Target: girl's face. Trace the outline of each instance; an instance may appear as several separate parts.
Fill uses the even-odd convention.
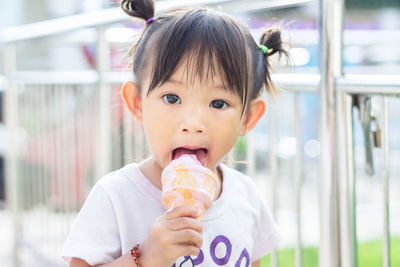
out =
[[[129,82],[122,87],[122,95],[128,108],[142,125],[152,152],[152,157],[141,166],[141,170],[155,183],[159,184],[162,170],[174,159],[185,153],[194,154],[203,165],[214,171],[218,164],[233,146],[239,135],[243,135],[253,128],[265,110],[265,104],[261,97],[252,100],[242,116],[242,104],[239,96],[229,91],[224,89],[222,79],[216,75],[211,79],[201,79],[197,77],[187,79],[187,74],[183,63],[167,82],[148,93],[150,79],[142,79],[141,96],[138,95],[138,87],[135,83]]]
[[[236,95],[224,89],[221,79],[216,76],[212,79],[201,79],[197,77],[188,81],[185,69],[181,65],[167,82],[151,91],[147,96],[147,89],[150,81],[143,81],[141,100],[143,128],[151,148],[154,159],[162,170],[171,160],[185,153],[195,154],[200,162],[210,169],[215,170],[216,166],[230,150],[233,146],[238,136],[245,133],[245,115],[241,116],[242,112],[241,99]]]

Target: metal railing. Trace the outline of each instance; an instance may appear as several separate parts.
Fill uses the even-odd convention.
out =
[[[7,88],[8,86],[8,81],[6,77],[2,76],[0,76],[0,91],[4,91],[6,87]]]
[[[118,8],[7,29],[3,31],[5,74],[10,83],[6,91],[5,109],[6,121],[10,136],[6,170],[8,207],[13,211],[15,226],[15,267],[20,263],[20,249],[28,246],[54,265],[58,264],[58,252],[74,217],[92,184],[105,173],[130,161],[142,159],[148,152],[143,134],[116,99],[117,86],[126,80],[126,74],[110,71],[110,64],[108,56],[109,44],[105,37],[105,30],[107,26],[128,20]],[[356,207],[354,153],[354,119],[353,110],[357,96],[382,96],[381,134],[383,162],[384,226],[384,266],[390,266],[389,232],[388,111],[387,97],[400,97],[400,77],[388,75],[342,75],[342,26],[339,18],[343,17],[343,3],[339,0],[329,1],[320,1],[321,13],[320,21],[321,53],[320,75],[306,74],[277,74],[272,77],[280,87],[294,96],[295,140],[295,153],[293,174],[295,186],[293,199],[296,223],[295,254],[295,267],[302,266],[303,237],[301,233],[302,221],[302,186],[304,175],[301,140],[300,94],[311,93],[319,95],[319,139],[321,146],[320,162],[319,213],[320,236],[319,249],[319,267],[357,266]],[[50,71],[40,72],[18,71],[16,45],[25,41],[77,30],[86,27],[95,27],[98,33],[96,70],[86,71]],[[277,146],[278,135],[276,123],[278,114],[272,105],[269,110],[268,151],[269,155],[270,201],[274,215],[278,216],[278,180],[279,174]],[[202,3],[233,11],[247,2],[246,10],[279,8],[308,3],[312,1],[254,1],[251,6],[247,1],[190,1],[191,4]],[[247,172],[251,175],[256,174],[254,140],[251,134],[247,140]],[[166,1],[158,3],[157,10],[161,11],[179,5],[179,1]],[[277,253],[273,252],[270,265],[278,266]],[[122,128],[115,126],[114,117],[119,117]],[[37,168],[44,162],[52,166],[45,168]],[[231,152],[228,163],[235,159],[235,154]],[[52,103],[51,108],[45,109],[45,104]],[[119,131],[116,138],[110,131]],[[37,119],[35,124],[28,123],[33,119]],[[33,240],[37,247],[32,247]]]

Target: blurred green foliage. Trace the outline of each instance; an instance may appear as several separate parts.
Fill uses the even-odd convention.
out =
[[[375,0],[346,0],[345,2],[346,8],[358,9],[371,9],[391,7],[400,7],[400,1],[398,0],[383,0],[379,1]]]
[[[382,266],[382,254],[383,248],[381,239],[378,241],[364,242],[358,244],[358,267],[371,267]],[[318,267],[318,247],[306,247],[302,249],[303,255],[303,263],[302,261],[304,267]],[[283,267],[294,267],[295,265],[294,261],[295,257],[295,250],[291,248],[287,249],[283,249],[278,251],[278,266]],[[400,266],[400,237],[396,237],[391,239],[391,266]],[[270,267],[270,255],[265,256],[267,257],[262,258],[261,263],[261,267]]]

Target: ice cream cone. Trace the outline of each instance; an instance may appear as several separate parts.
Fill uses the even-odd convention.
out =
[[[168,209],[171,208],[182,205],[190,205],[194,207],[198,210],[200,215],[198,219],[202,219],[206,210],[210,207],[217,196],[217,189],[219,188],[220,182],[218,176],[209,169],[201,165],[195,155],[186,154],[174,160],[163,170],[162,177],[162,202]]]

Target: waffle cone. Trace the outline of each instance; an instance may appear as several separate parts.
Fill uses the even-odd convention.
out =
[[[164,170],[162,174],[162,202],[168,209],[183,205],[190,205],[196,208],[200,214],[200,219],[202,218],[206,210],[211,206],[217,195],[217,190],[219,186],[219,181],[218,176],[209,169],[203,166],[199,163],[194,155],[184,155],[179,158],[172,161]]]

